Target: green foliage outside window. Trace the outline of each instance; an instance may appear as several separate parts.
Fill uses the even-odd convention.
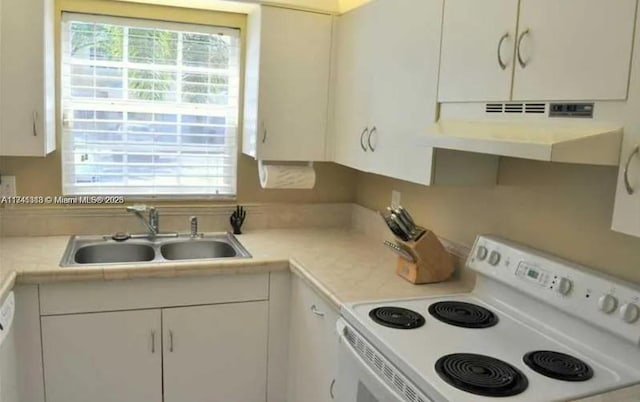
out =
[[[127,61],[135,64],[137,68],[128,68],[126,75],[129,99],[207,104],[224,104],[228,93],[228,77],[223,74],[211,73],[211,69],[225,70],[229,67],[230,53],[229,45],[223,36],[141,28],[130,28],[114,25],[77,22],[73,22],[70,30],[71,56],[85,60],[123,62],[126,53]],[[179,77],[175,74],[178,64],[196,71],[182,71]],[[154,69],[145,69],[143,65],[153,65]],[[196,69],[208,69],[201,72]],[[182,50],[179,55],[180,46]]]

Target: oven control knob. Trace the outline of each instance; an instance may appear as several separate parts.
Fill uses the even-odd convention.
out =
[[[622,305],[619,311],[620,316],[622,320],[629,324],[633,323],[639,319],[640,313],[640,308],[636,304],[630,303]]]
[[[479,246],[476,253],[476,257],[481,261],[485,260],[488,254],[488,249],[484,246]]]
[[[556,292],[562,295],[567,295],[571,290],[573,285],[571,280],[567,278],[559,278],[559,279],[555,288]]]
[[[490,254],[489,259],[489,261],[488,259],[490,265],[495,266],[500,262],[501,257],[500,253],[496,251],[492,251]]]
[[[613,295],[609,294],[605,294],[599,298],[598,302],[598,306],[599,310],[607,314],[609,314],[615,311],[618,305],[618,301]]]

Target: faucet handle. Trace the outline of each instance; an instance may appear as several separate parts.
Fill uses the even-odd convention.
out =
[[[150,209],[147,205],[133,205],[131,206],[127,206],[126,208],[127,212],[135,212],[140,213],[145,212]],[[152,207],[150,207],[153,209],[156,209]]]
[[[190,219],[190,234],[192,238],[198,237],[198,220],[197,216],[191,216]]]

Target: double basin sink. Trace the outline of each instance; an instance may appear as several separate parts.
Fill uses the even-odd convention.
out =
[[[137,263],[165,263],[173,261],[184,261],[244,258],[252,258],[249,253],[232,234],[227,233],[221,234],[206,234],[195,237],[188,235],[179,235],[168,237],[146,238],[132,238],[124,240],[116,240],[109,236],[72,236],[61,261],[61,267],[72,267],[76,266]]]

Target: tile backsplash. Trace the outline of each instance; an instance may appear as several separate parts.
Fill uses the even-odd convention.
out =
[[[146,230],[141,222],[131,213],[126,212],[124,206],[101,208],[70,206],[61,208],[19,207],[7,207],[0,209],[0,235],[4,237],[105,234],[120,232],[142,233]],[[346,228],[351,225],[352,203],[329,203],[327,204],[250,204],[244,205],[247,212],[247,218],[242,230],[298,228]],[[188,233],[190,229],[189,220],[190,216],[197,216],[199,221],[199,230],[203,232],[219,232],[232,230],[228,218],[236,207],[233,205],[217,205],[213,206],[175,206],[159,207],[160,217],[160,230],[166,232],[181,232]]]

